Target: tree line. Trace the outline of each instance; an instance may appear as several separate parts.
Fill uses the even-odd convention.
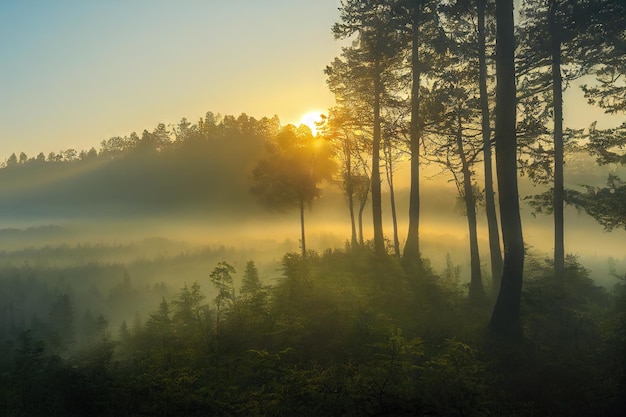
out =
[[[277,133],[281,125],[279,119],[276,115],[271,118],[263,117],[259,120],[244,113],[237,116],[216,114],[210,111],[195,124],[183,117],[179,123],[167,125],[159,122],[153,130],[144,129],[140,136],[135,132],[125,136],[116,136],[101,141],[99,150],[93,147],[88,150],[77,150],[72,148],[55,152],[51,152],[46,156],[42,151],[36,157],[30,157],[24,152],[20,152],[19,156],[13,152],[2,165],[5,169],[26,164],[81,161],[87,161],[99,158],[110,159],[124,155],[132,151],[163,151],[180,146],[185,143],[206,140],[214,140],[234,135],[241,135],[271,137]]]
[[[95,216],[135,216],[187,212],[191,214],[205,211],[226,213],[236,211],[242,216],[255,212],[249,208],[255,204],[249,192],[251,171],[264,151],[266,141],[275,136],[280,127],[278,117],[257,119],[243,114],[237,117],[228,115],[222,116],[209,112],[196,123],[191,123],[184,119],[174,125],[159,124],[153,129],[120,137],[113,137],[102,141],[100,148],[77,152],[71,149],[45,157],[41,154],[33,159],[23,155],[18,159],[11,156],[0,173],[2,195],[0,209],[6,216],[40,218]]]

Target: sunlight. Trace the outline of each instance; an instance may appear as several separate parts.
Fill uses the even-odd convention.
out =
[[[320,122],[322,119],[321,115],[325,112],[316,110],[315,111],[311,111],[303,115],[300,121],[300,123],[308,126],[311,130],[314,136],[317,134],[317,129],[316,122]]]

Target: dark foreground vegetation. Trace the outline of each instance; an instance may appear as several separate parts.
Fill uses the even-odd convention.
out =
[[[487,329],[493,301],[468,302],[467,287],[459,281],[459,269],[451,263],[440,273],[428,269],[418,276],[406,276],[395,257],[378,256],[368,249],[352,249],[284,255],[280,278],[270,287],[252,260],[240,268],[241,284],[233,285],[234,267],[222,261],[194,282],[154,304],[148,317],[112,329],[104,315],[75,321],[75,332],[64,326],[73,302],[71,295],[58,293],[49,315],[40,318],[38,327],[24,328],[15,323],[4,330],[0,354],[0,415],[13,416],[500,416],[622,416],[626,410],[623,394],[626,388],[626,287],[622,278],[612,291],[596,286],[576,259],[568,258],[565,280],[555,280],[550,261],[527,257],[522,308],[524,340],[497,339]]]

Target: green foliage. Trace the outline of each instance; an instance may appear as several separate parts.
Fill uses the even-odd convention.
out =
[[[487,415],[495,411],[490,409],[491,396],[494,394],[493,387],[488,387],[486,379],[485,365],[477,356],[477,351],[470,346],[452,339],[447,339],[442,344],[436,347],[436,352],[424,365],[419,388],[425,392],[425,397],[428,401],[426,408],[437,415],[457,415],[476,416]]]
[[[612,317],[611,296],[604,288],[596,286],[589,277],[589,271],[580,265],[575,257],[567,256],[563,280],[555,280],[551,260],[529,257],[525,268],[526,276],[522,307],[526,343],[515,347],[497,343],[493,346],[495,359],[501,386],[508,392],[514,393],[513,399],[522,403],[531,403],[542,415],[558,415],[581,416],[592,414],[601,415],[619,415],[615,397],[620,388],[618,382],[623,376],[623,369],[610,369],[611,364],[603,358],[607,348],[613,349],[621,344],[607,338],[607,333],[602,330],[608,317]],[[609,373],[614,376],[607,380]]]
[[[210,274],[211,282],[217,290],[217,295],[214,301],[217,307],[218,312],[221,310],[231,308],[235,300],[235,292],[232,275],[236,272],[233,266],[225,262],[220,262]]]
[[[626,188],[626,184],[618,176],[610,174],[607,180],[606,187],[601,188],[590,186],[586,186],[584,191],[568,190],[566,197],[567,202],[584,211],[591,216],[608,231],[618,228],[626,228]]]
[[[254,297],[261,291],[263,287],[261,282],[259,276],[258,270],[253,260],[247,262],[246,267],[242,281],[242,286],[240,292],[243,297]]]
[[[182,288],[177,295],[154,304],[152,313],[129,328],[124,325],[117,340],[108,335],[106,318],[86,313],[76,334],[90,322],[94,336],[75,347],[72,355],[57,357],[54,347],[28,330],[0,346],[0,406],[6,415],[42,416],[47,415],[261,416],[378,415],[445,416],[619,415],[626,372],[626,302],[622,275],[614,294],[593,284],[586,270],[570,256],[562,283],[553,279],[551,261],[528,256],[523,303],[523,312],[526,341],[521,344],[489,338],[485,331],[489,310],[469,304],[460,271],[450,257],[440,276],[427,269],[424,275],[408,277],[395,258],[379,257],[370,249],[358,248],[309,253],[305,258],[295,254],[284,255],[282,275],[271,287],[264,285],[253,261],[247,263],[238,298],[234,297],[233,266],[221,261],[210,276],[217,286],[222,314],[217,322],[217,303],[209,303],[198,282]],[[43,320],[38,326],[44,330],[51,326]]]
[[[240,292],[241,296],[237,301],[235,305],[237,310],[235,314],[239,315],[241,319],[238,325],[247,329],[246,332],[250,335],[256,335],[260,338],[265,330],[264,325],[267,321],[268,297],[269,299],[268,287],[262,284],[257,268],[254,261],[248,261],[245,269]]]

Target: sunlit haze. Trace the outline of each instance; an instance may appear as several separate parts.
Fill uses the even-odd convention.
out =
[[[311,111],[303,115],[300,121],[300,123],[307,125],[310,128],[314,135],[317,133],[317,123],[322,122],[322,116],[326,112],[319,110]]]

